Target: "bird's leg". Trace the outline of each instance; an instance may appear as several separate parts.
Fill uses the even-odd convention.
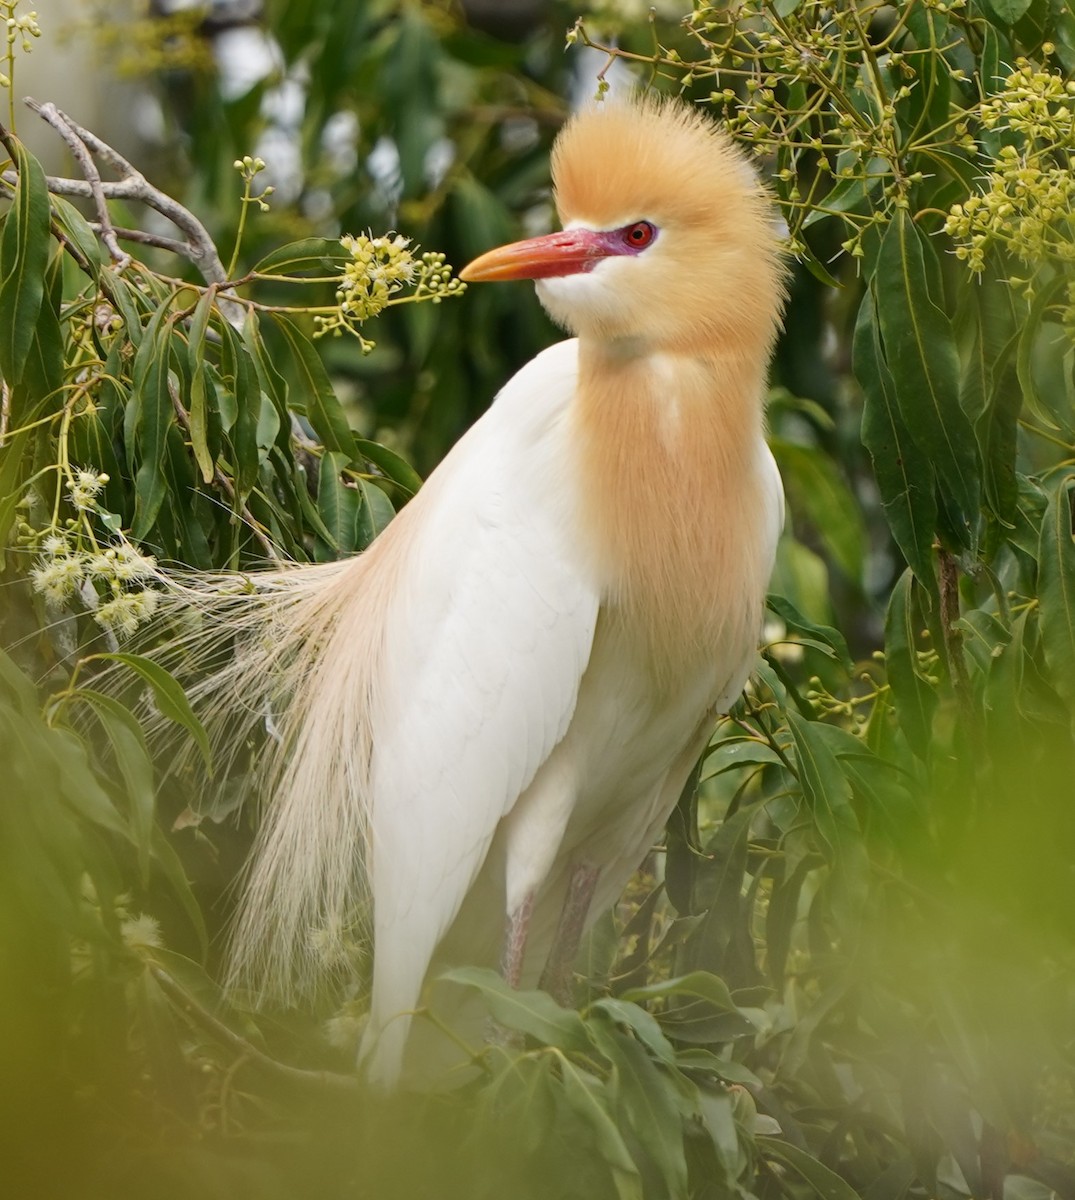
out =
[[[562,1005],[569,1006],[572,1001],[572,966],[577,955],[586,918],[600,872],[599,867],[583,862],[575,865],[570,876],[567,893],[552,946],[539,985]]]
[[[522,902],[508,917],[506,924],[500,966],[502,976],[511,987],[517,989],[520,983],[530,919],[534,908],[534,892],[526,895]]]
[[[530,920],[533,911],[535,899],[534,893],[530,892],[524,898],[521,904],[507,916],[500,963],[500,974],[511,987],[517,989],[520,983]],[[521,1048],[523,1043],[522,1036],[489,1018],[486,1031],[486,1041],[507,1048]]]

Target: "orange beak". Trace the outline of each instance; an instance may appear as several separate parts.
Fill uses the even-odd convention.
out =
[[[602,259],[624,251],[607,232],[582,229],[564,231],[513,243],[491,250],[469,263],[458,275],[465,282],[537,279],[574,274],[590,270]]]

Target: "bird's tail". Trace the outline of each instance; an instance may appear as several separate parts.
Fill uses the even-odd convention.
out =
[[[238,916],[231,932],[227,988],[259,1002],[294,1003],[351,960],[368,902],[367,850],[370,820],[368,769],[378,702],[377,685],[392,574],[391,557],[369,552],[339,563],[289,566],[246,576],[162,576],[161,614],[180,630],[156,656],[184,681],[190,701],[211,735],[217,777],[226,776],[245,747],[254,746],[255,768],[245,776],[247,796],[263,801],[263,813],[252,856],[243,876]]]

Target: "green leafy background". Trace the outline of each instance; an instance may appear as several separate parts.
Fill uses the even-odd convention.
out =
[[[314,8],[278,0],[264,18],[304,92],[298,185],[247,217],[237,271],[261,273],[235,294],[258,303],[236,329],[221,298],[183,259],[132,243],[133,264],[117,270],[89,227],[90,210],[50,193],[42,168],[14,137],[0,250],[0,540],[5,551],[0,623],[0,1137],[13,1196],[468,1196],[1044,1200],[1075,1195],[1075,753],[1075,567],[1071,499],[1075,467],[1070,210],[1052,226],[1055,250],[1029,261],[1001,226],[972,273],[949,215],[1002,169],[1004,145],[1028,156],[1027,134],[981,118],[1023,62],[1075,91],[1075,18],[1060,0],[842,6],[788,0],[646,13],[596,4],[562,45],[579,12],[551,4],[472,22],[448,3],[326,1]],[[763,646],[748,693],[718,729],[665,834],[616,911],[597,922],[583,951],[575,1009],[461,967],[442,986],[473,992],[519,1045],[474,1046],[475,1078],[451,1095],[368,1097],[351,1069],[363,1005],[361,989],[306,1011],[246,1012],[220,993],[221,945],[257,814],[203,806],[208,737],[177,682],[150,656],[103,637],[84,592],[57,610],[32,585],[46,532],[55,526],[108,544],[121,529],[164,564],[250,570],[275,553],[320,561],[363,549],[516,367],[557,336],[526,285],[472,289],[459,300],[391,307],[367,327],[372,354],[348,337],[316,339],[307,308],[331,303],[332,285],[293,281],[340,271],[339,234],[399,230],[455,264],[549,220],[546,158],[572,88],[596,91],[613,57],[647,83],[711,106],[757,155],[786,219],[797,265],[769,403],[770,436],[790,500]],[[108,15],[87,51],[124,70],[123,47],[144,46],[139,84],[161,99],[166,144],[144,150],[153,183],[197,212],[221,248],[233,245],[243,205],[233,161],[258,150],[272,79],[227,100],[210,63],[211,25]],[[1071,169],[1071,92],[1057,103],[1046,159]],[[108,473],[92,509],[75,511],[63,480],[78,468]],[[133,712],[145,688],[177,739],[162,751]],[[371,169],[370,152],[389,143],[399,152],[395,178]],[[119,661],[130,685],[103,691],[97,674]],[[324,131],[342,120],[354,137],[343,155]],[[143,214],[117,204],[116,224],[137,225]]]

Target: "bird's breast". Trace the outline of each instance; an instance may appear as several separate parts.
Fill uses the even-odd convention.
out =
[[[621,361],[589,360],[583,351],[573,424],[579,462],[579,531],[601,581],[606,619],[621,626],[622,636],[647,647],[657,675],[674,681],[697,658],[735,656],[757,636],[773,551],[774,504],[761,423],[760,376],[743,365],[652,355]]]

